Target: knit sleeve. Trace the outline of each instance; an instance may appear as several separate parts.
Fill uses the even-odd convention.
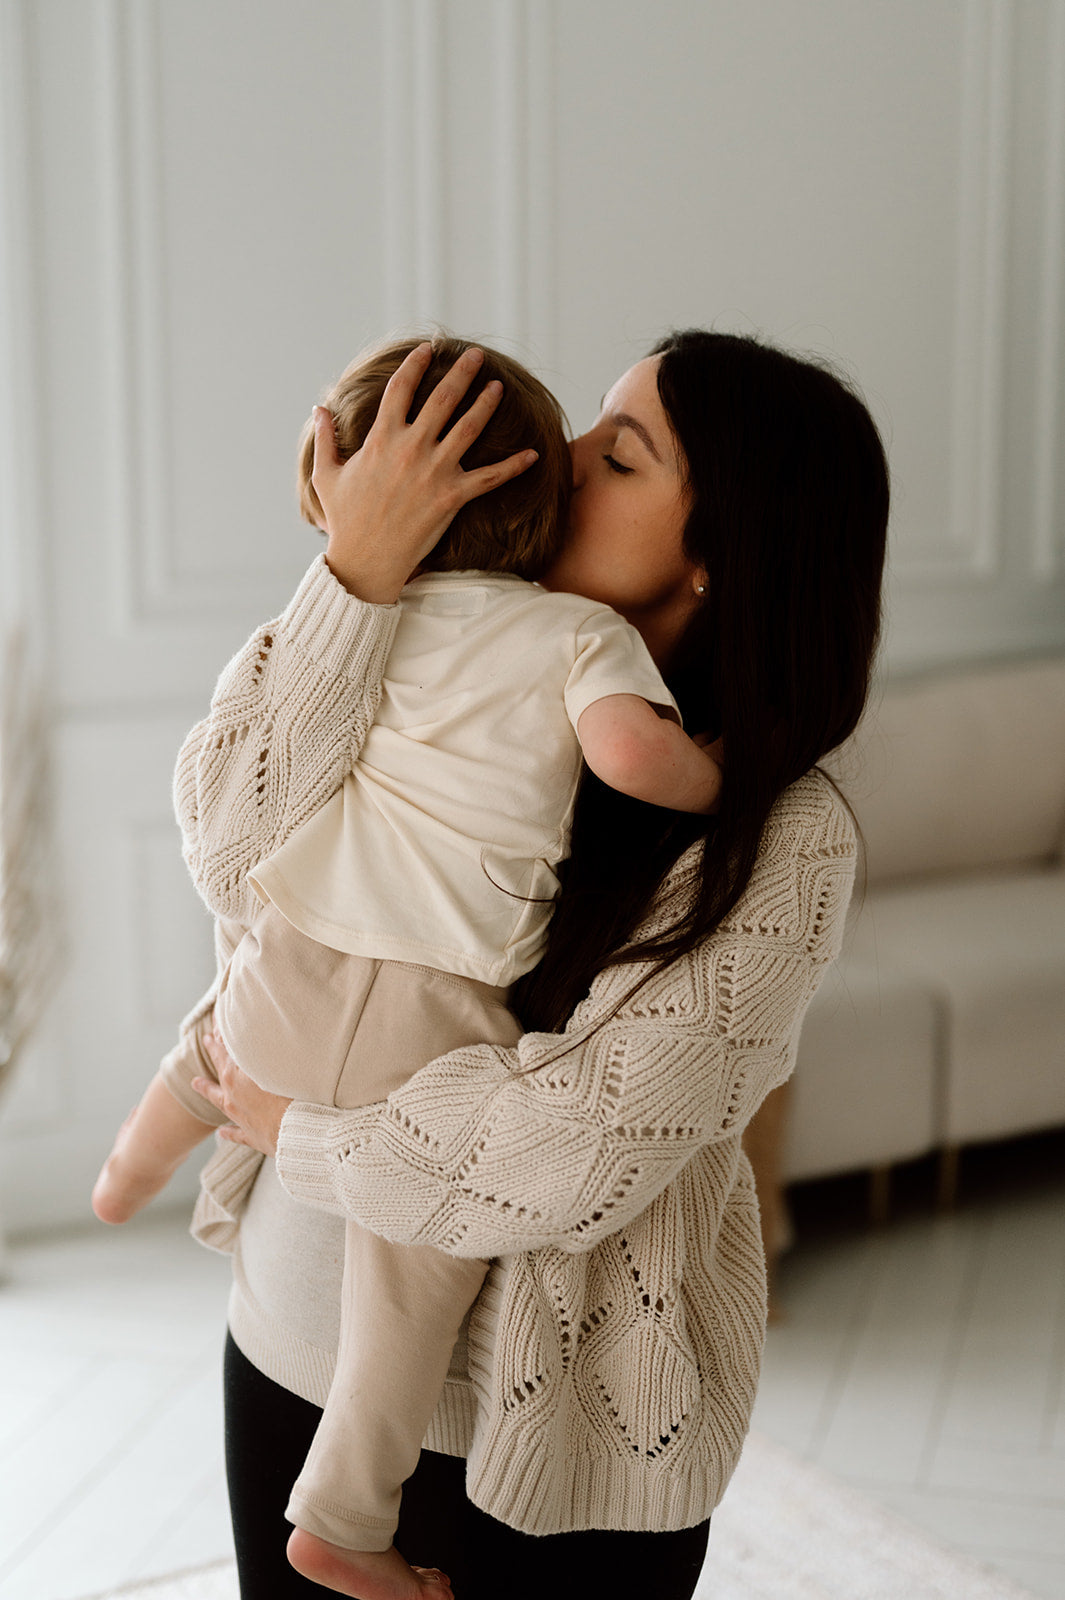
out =
[[[459,1050],[426,1066],[386,1102],[354,1112],[296,1103],[285,1113],[278,1153],[278,1175],[293,1197],[354,1218],[396,1242],[430,1244],[459,1256],[494,1256],[552,1246],[572,1252],[588,1250],[640,1213],[702,1147],[739,1135],[765,1097],[792,1069],[802,1016],[829,963],[839,951],[857,850],[849,815],[821,779],[813,774],[786,792],[770,819],[754,875],[736,912],[699,948],[629,993],[646,968],[618,967],[601,974],[563,1035],[528,1034],[514,1050],[485,1046]]]
[[[399,617],[399,608],[367,604],[346,592],[320,555],[309,569],[283,615],[259,628],[220,674],[208,716],[191,730],[179,754],[174,781],[174,804],[182,831],[184,856],[203,900],[217,915],[248,923],[257,903],[246,874],[318,809],[343,781],[375,716],[384,667]]]

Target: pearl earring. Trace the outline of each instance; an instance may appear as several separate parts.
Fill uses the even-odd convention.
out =
[[[695,587],[695,593],[700,596],[704,595],[706,592],[706,585],[702,584],[697,584]]]

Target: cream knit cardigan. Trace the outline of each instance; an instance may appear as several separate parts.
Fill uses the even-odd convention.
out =
[[[622,1000],[647,967],[626,966],[602,972],[561,1036],[529,1033],[513,1051],[487,1046],[460,1050],[424,1068],[385,1103],[354,1112],[296,1103],[284,1117],[277,1159],[279,1178],[292,1197],[354,1218],[391,1239],[494,1260],[470,1320],[469,1361],[474,1396],[467,1479],[470,1497],[491,1515],[533,1534],[583,1528],[676,1529],[704,1520],[722,1497],[749,1427],[764,1335],[765,1277],[755,1192],[740,1134],[766,1095],[791,1073],[802,1015],[840,944],[857,849],[849,816],[827,781],[814,772],[789,788],[771,814],[750,886],[732,916],[702,946]],[[319,557],[281,618],[259,630],[222,673],[208,718],[191,732],[179,759],[174,792],[189,866],[204,900],[221,917],[246,923],[255,908],[246,873],[331,795],[356,755],[373,716],[398,610],[369,605],[346,594]],[[700,870],[696,846],[672,869],[646,931],[670,921]],[[251,1153],[229,1145],[221,1157],[223,1187]]]

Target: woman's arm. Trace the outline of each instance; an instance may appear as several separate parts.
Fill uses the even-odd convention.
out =
[[[787,791],[770,819],[761,857],[744,898],[731,917],[702,947],[647,983],[608,1020],[596,1025],[646,968],[617,967],[601,975],[564,1035],[528,1034],[514,1051],[485,1046],[458,1051],[427,1066],[382,1105],[352,1112],[295,1103],[284,1113],[277,1150],[278,1173],[293,1197],[355,1218],[397,1243],[428,1243],[460,1256],[493,1256],[548,1246],[587,1250],[645,1208],[701,1147],[738,1135],[769,1091],[791,1072],[802,1015],[839,945],[855,869],[855,838],[848,816],[820,778],[811,776]]]
[[[351,595],[335,578],[320,555],[312,565],[282,616],[260,628],[221,673],[208,716],[191,730],[179,754],[174,780],[174,803],[182,833],[185,858],[201,896],[216,915],[248,923],[258,903],[246,875],[322,805],[343,781],[372,723],[379,700],[381,679],[399,615],[396,608],[368,604]]]

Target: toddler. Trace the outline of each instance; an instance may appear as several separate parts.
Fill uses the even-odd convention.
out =
[[[522,1030],[506,1005],[509,985],[537,962],[545,940],[582,757],[608,784],[658,804],[696,812],[716,807],[720,769],[680,728],[674,703],[636,630],[610,609],[578,596],[546,592],[533,580],[548,567],[563,541],[571,471],[560,409],[548,391],[515,361],[486,349],[483,364],[453,422],[491,379],[503,380],[503,398],[462,465],[474,468],[533,445],[540,458],[526,473],[464,507],[406,587],[374,724],[338,792],[249,875],[262,906],[250,925],[220,928],[221,974],[214,1007],[187,1028],[122,1131],[94,1189],[93,1206],[103,1221],[123,1222],[161,1189],[181,1159],[217,1125],[217,1113],[190,1086],[196,1076],[215,1076],[201,1042],[212,1025],[235,1060],[264,1088],[286,1097],[349,1108],[382,1100],[429,1060],[469,1043],[515,1044]],[[463,1318],[480,1289],[488,1263],[421,1247],[395,1246],[351,1221],[346,1226],[340,1348],[327,1406],[285,1515],[297,1526],[288,1547],[291,1563],[319,1584],[365,1600],[393,1600],[419,1581],[392,1544],[402,1484],[415,1466]],[[343,458],[362,446],[389,378],[419,340],[384,345],[349,368],[326,399]],[[413,415],[468,344],[440,337],[411,409]],[[314,438],[307,428],[300,452],[300,510],[319,527],[325,520],[310,480]]]

